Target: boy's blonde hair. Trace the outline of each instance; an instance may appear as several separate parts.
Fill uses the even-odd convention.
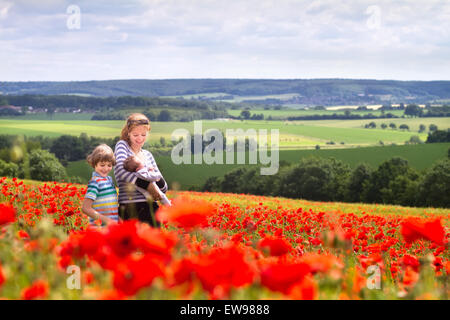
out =
[[[135,128],[139,126],[145,126],[149,132],[151,130],[150,121],[144,114],[138,113],[133,113],[128,117],[126,122],[121,132],[121,140],[125,140],[130,146],[131,142],[129,137],[129,133]]]
[[[108,162],[112,163],[113,167],[116,163],[114,153],[112,149],[107,145],[105,144],[101,144],[94,149],[91,154],[88,155],[86,161],[94,168],[100,162]]]

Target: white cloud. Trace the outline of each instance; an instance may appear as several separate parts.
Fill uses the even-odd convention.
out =
[[[5,9],[5,18],[0,20],[0,58],[1,80],[74,80],[124,78],[247,78],[254,77],[277,78],[310,78],[349,77],[429,80],[434,79],[450,79],[450,64],[447,57],[450,50],[450,2],[446,0],[399,0],[395,2],[384,0],[348,0],[337,5],[335,0],[317,0],[312,2],[304,0],[174,0],[94,1],[79,1],[82,22],[80,30],[68,30],[66,26],[66,9],[70,2],[61,0],[45,0],[42,7],[25,0],[16,1],[13,8],[4,9],[4,2],[0,1],[0,18]],[[380,28],[369,28],[367,22],[370,17],[366,12],[372,4],[380,8]]]

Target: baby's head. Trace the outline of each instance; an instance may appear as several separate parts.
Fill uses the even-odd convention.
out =
[[[135,172],[138,170],[142,169],[144,166],[143,162],[138,158],[135,156],[129,156],[128,158],[124,160],[124,164],[123,165],[125,170],[129,171],[130,172]]]

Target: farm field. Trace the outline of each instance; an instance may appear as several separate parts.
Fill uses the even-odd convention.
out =
[[[370,164],[374,168],[384,161],[396,156],[406,159],[412,167],[418,170],[423,170],[430,167],[436,161],[446,158],[450,143],[439,143],[437,144],[409,145],[403,146],[366,147],[345,149],[313,150],[281,150],[279,154],[280,161],[286,161],[290,163],[296,163],[302,158],[311,156],[327,158],[333,157],[346,163],[353,168],[363,162]],[[184,190],[197,186],[203,185],[208,178],[212,176],[222,176],[235,168],[251,165],[231,164],[218,165],[216,164],[208,165],[204,163],[200,165],[188,164],[175,165],[169,156],[155,156],[156,160],[161,171],[171,187],[178,187]],[[86,183],[91,176],[92,168],[83,160],[74,162],[70,162],[67,168],[67,172],[69,176],[77,176],[82,177]]]
[[[263,129],[278,129],[280,133],[280,147],[289,149],[312,148],[316,145],[326,146],[328,142],[333,141],[337,145],[343,143],[349,146],[360,146],[377,145],[381,140],[385,144],[395,143],[402,144],[414,135],[418,135],[422,140],[426,140],[427,133],[419,133],[412,131],[373,129],[363,129],[363,125],[371,121],[358,120],[352,123],[352,120],[338,121],[329,120],[325,121],[304,121],[294,122],[272,121],[222,121],[206,120],[202,122],[203,131],[213,128],[218,129],[223,132],[227,129],[241,129],[245,130],[252,129],[258,130]],[[78,136],[83,132],[91,136],[112,138],[119,136],[124,121],[58,121],[22,120],[0,119],[0,134],[23,134],[29,136],[35,136],[39,135],[55,137],[67,134]],[[162,137],[169,141],[174,130],[184,128],[193,133],[194,122],[152,122],[152,130],[149,137],[149,142],[158,141]],[[398,123],[410,124],[412,129],[420,123],[436,123],[441,130],[450,127],[447,118],[427,118],[425,119],[402,119]]]
[[[86,191],[85,186],[47,182],[22,181],[0,178],[0,298],[13,299],[243,299],[369,299],[434,299],[449,300],[448,275],[450,271],[448,246],[449,236],[449,209],[442,209],[356,204],[327,203],[218,193],[170,192],[169,196],[173,201],[173,207],[160,209],[156,218],[163,223],[159,230],[133,221],[101,228],[87,229],[87,219],[80,211],[80,205]],[[71,290],[69,278],[73,266],[79,267],[79,290]]]

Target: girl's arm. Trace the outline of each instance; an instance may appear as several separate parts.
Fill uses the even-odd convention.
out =
[[[162,173],[160,172],[155,160],[151,152],[147,151],[148,152],[147,157],[147,161],[146,165],[147,167],[151,167],[155,170],[154,171],[155,174],[159,174],[161,177],[159,181],[157,183],[161,191],[165,193],[168,189],[167,183],[166,182],[162,175]],[[164,183],[164,185],[161,184]]]

